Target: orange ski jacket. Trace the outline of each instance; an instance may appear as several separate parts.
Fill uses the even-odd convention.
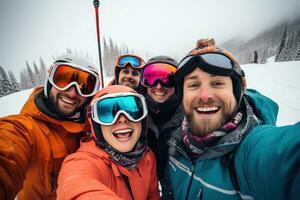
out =
[[[68,155],[78,149],[79,145],[79,139],[86,127],[84,123],[77,123],[69,121],[62,121],[54,119],[46,115],[39,110],[35,103],[36,96],[43,91],[43,87],[35,88],[19,114],[0,118],[0,200],[14,200],[17,194],[18,200],[27,199],[56,199],[57,178],[63,159]]]
[[[93,140],[81,143],[79,150],[75,153],[67,157],[63,163],[59,177],[57,194],[58,200],[80,199],[99,200],[97,199],[124,200],[156,200],[160,199],[158,188],[158,182],[156,172],[156,163],[154,153],[148,148],[145,154],[137,164],[135,168],[130,171],[110,159],[108,154],[97,146]],[[129,190],[124,180],[124,176],[128,178],[130,187]],[[131,197],[130,190],[132,191],[133,197]]]

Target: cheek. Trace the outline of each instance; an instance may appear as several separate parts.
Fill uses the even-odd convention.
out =
[[[142,127],[141,123],[135,123],[134,128],[135,129],[137,134],[137,138],[139,138],[141,134],[142,128]]]
[[[188,97],[186,96],[184,96],[183,99],[182,104],[184,111],[189,112],[190,109],[189,109],[191,105],[191,103]]]
[[[110,126],[106,126],[102,125],[101,127],[101,131],[103,136],[107,143],[108,141],[109,143],[108,139],[111,134],[111,131]]]
[[[170,96],[174,94],[175,92],[175,88],[171,87],[173,88],[169,88],[169,92]]]
[[[193,92],[191,91],[185,92],[187,91],[183,92],[183,96],[182,103],[184,107],[185,110],[189,110],[187,109],[191,106],[192,102],[195,98],[195,96]]]
[[[124,76],[124,74],[120,72],[119,76],[119,80],[121,80]]]
[[[147,93],[150,94],[151,94],[151,90],[152,92],[151,88],[147,88]]]
[[[80,95],[80,99],[81,105],[85,103],[87,100],[87,98],[85,97],[81,97]]]
[[[133,76],[134,79],[138,82],[140,82],[140,76]]]
[[[223,93],[223,98],[227,100],[226,101],[230,104],[235,104],[236,100],[235,101],[235,97],[232,91],[228,92],[230,91]]]

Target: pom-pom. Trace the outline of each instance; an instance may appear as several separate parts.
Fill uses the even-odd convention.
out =
[[[207,39],[200,39],[198,40],[196,45],[196,49],[200,49],[211,46],[215,46],[215,41],[212,37],[211,39],[205,38]]]

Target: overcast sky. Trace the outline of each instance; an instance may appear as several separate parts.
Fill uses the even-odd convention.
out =
[[[162,54],[180,58],[195,45],[196,40],[203,37],[214,37],[219,44],[234,37],[249,38],[265,29],[269,28],[280,22],[291,20],[300,14],[300,0],[100,0],[100,10],[101,38],[110,37],[120,45],[126,44],[138,54],[144,56],[146,60],[151,56]],[[33,61],[38,61],[41,55],[47,64],[51,64],[52,58],[66,52],[66,48],[70,48],[91,56],[94,63],[98,64],[98,57],[93,0],[0,0],[0,65],[6,69],[18,74],[20,69],[24,67],[27,59],[31,65]]]

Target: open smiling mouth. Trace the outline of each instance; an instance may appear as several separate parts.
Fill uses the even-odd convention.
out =
[[[120,130],[113,132],[113,134],[116,138],[121,140],[125,140],[131,137],[133,133],[133,129],[124,129]]]
[[[67,104],[72,105],[76,103],[76,101],[62,96],[60,98],[62,102],[66,103]]]
[[[164,96],[165,94],[165,92],[155,92],[153,93],[157,96]]]
[[[214,106],[210,107],[197,107],[195,110],[200,114],[213,114],[217,113],[220,109],[220,107]]]

